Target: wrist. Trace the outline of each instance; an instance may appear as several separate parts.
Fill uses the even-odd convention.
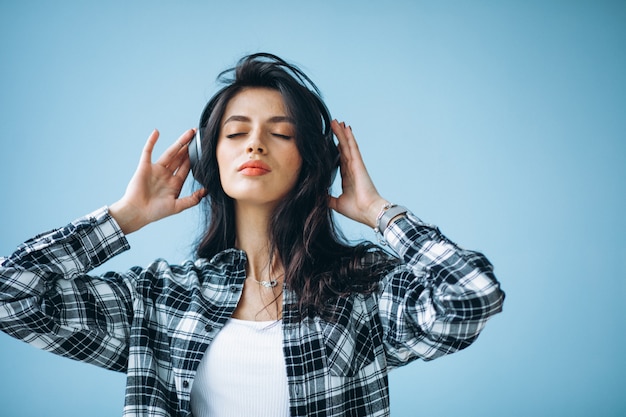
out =
[[[383,235],[385,231],[391,222],[397,218],[406,214],[408,210],[404,207],[391,203],[386,203],[381,209],[378,214],[376,218],[376,224],[374,228],[374,231]]]
[[[130,205],[125,203],[123,200],[119,200],[108,207],[109,214],[117,223],[124,234],[127,235],[139,229],[145,225],[142,224],[141,217],[137,215],[137,210]]]
[[[376,228],[378,223],[379,217],[378,217],[381,213],[381,212],[387,205],[392,204],[388,202],[388,201],[381,197],[376,200],[370,204],[367,213],[367,220],[366,224],[372,228]]]

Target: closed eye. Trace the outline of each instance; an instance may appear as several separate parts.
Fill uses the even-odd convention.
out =
[[[272,133],[273,136],[283,139],[288,140],[293,138],[290,136],[277,133]]]
[[[226,138],[231,139],[244,135],[246,134],[242,132],[238,132],[240,133],[234,133],[226,135]]]

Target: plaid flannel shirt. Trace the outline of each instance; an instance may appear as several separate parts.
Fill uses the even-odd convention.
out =
[[[245,253],[235,249],[226,250],[210,260],[200,259],[175,266],[159,259],[145,268],[135,267],[124,273],[111,272],[100,276],[87,276],[88,271],[130,247],[118,226],[105,207],[62,228],[36,237],[24,243],[9,258],[0,258],[0,328],[8,334],[47,351],[127,374],[124,416],[191,416],[190,395],[196,369],[205,351],[237,306],[245,278]],[[428,360],[465,348],[475,340],[489,317],[500,311],[504,296],[492,272],[492,266],[482,254],[461,249],[442,235],[436,227],[424,224],[410,213],[392,223],[384,233],[385,239],[404,262],[380,279],[379,291],[369,295],[355,294],[337,301],[338,319],[330,323],[316,317],[298,321],[287,307],[283,317],[284,351],[292,416],[389,416],[388,371],[418,358]],[[295,301],[294,292],[284,289],[285,307]]]

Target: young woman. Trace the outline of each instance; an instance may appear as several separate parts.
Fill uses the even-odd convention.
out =
[[[0,259],[0,328],[7,333],[48,351],[128,374],[124,416],[389,416],[388,371],[417,359],[429,360],[468,347],[477,337],[489,317],[500,311],[504,297],[488,260],[480,253],[463,250],[405,208],[390,203],[379,195],[366,170],[350,127],[331,119],[315,85],[297,68],[268,53],[244,57],[234,69],[221,74],[225,86],[207,103],[198,129],[187,130],[154,164],[150,159],[159,133],[154,130],[147,142],[136,171],[122,199],[66,226],[25,242],[9,257]],[[198,204],[206,196],[207,229],[197,248],[197,259],[174,266],[160,259],[145,268],[135,267],[125,272],[90,276],[89,271],[129,247],[125,236],[148,224]],[[352,247],[344,241],[333,223],[332,210],[377,230],[381,247],[366,242]],[[191,167],[202,188],[185,197],[178,196]],[[328,194],[338,165],[343,192],[337,198]],[[381,248],[390,247],[397,256]]]

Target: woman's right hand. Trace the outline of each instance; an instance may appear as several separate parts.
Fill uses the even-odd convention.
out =
[[[206,194],[205,189],[200,189],[185,197],[180,197],[181,190],[190,170],[190,165],[187,146],[195,135],[195,129],[191,129],[182,134],[175,143],[166,150],[154,164],[152,160],[152,153],[160,133],[155,129],[149,137],[145,145],[136,171],[129,183],[123,197],[109,207],[109,213],[117,222],[125,234],[131,233],[150,223],[183,211],[198,204]]]

